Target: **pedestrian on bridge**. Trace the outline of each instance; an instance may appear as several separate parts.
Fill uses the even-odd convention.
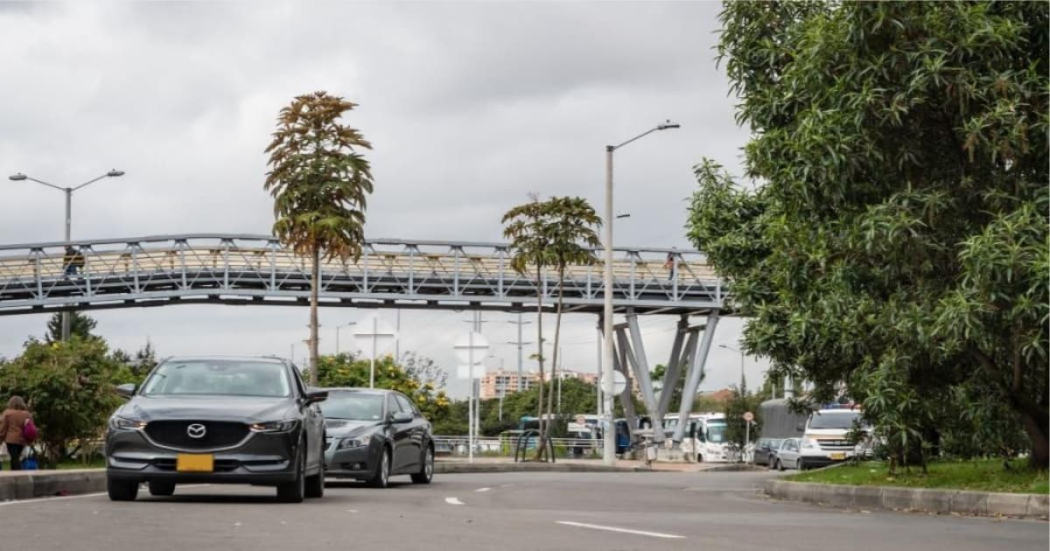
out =
[[[0,417],[0,435],[6,445],[10,459],[11,471],[22,470],[21,457],[26,446],[30,443],[26,437],[27,429],[30,425],[35,436],[36,427],[32,423],[32,417],[24,400],[19,396],[15,395],[10,398],[6,408]]]
[[[668,280],[673,280],[675,275],[675,271],[676,265],[675,259],[676,253],[674,249],[670,252],[668,252],[664,266],[668,272]]]
[[[77,249],[72,246],[66,245],[65,252],[63,257],[64,273],[67,276],[76,275],[79,267],[82,263],[82,256]]]

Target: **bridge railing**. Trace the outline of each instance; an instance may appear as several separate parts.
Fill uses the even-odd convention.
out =
[[[107,295],[146,296],[159,293],[169,295],[206,289],[301,296],[309,290],[310,260],[280,245],[273,237],[245,235],[177,235],[127,239],[72,242],[76,252],[68,252],[64,242],[0,246],[0,308],[8,305],[45,304],[75,296],[81,301]],[[321,266],[322,293],[334,296],[468,297],[473,296],[505,298],[542,295],[553,298],[557,291],[557,278],[551,269],[544,270],[538,279],[533,269],[520,275],[511,268],[512,251],[506,244],[492,243],[419,241],[378,239],[367,241],[359,260],[323,259]],[[709,301],[722,301],[722,285],[698,251],[628,248],[617,250],[613,266],[614,290],[619,300],[678,303],[704,297]],[[571,266],[566,273],[565,286],[570,301],[594,301],[603,293],[601,262],[590,265]]]

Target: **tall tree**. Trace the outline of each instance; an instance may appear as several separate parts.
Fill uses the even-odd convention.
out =
[[[1029,435],[1032,464],[1046,469],[1050,458],[1048,447],[1048,336],[1050,329],[1048,210],[1048,12],[1045,3],[920,3],[848,2],[830,3],[725,3],[719,49],[739,103],[737,118],[755,133],[745,150],[745,175],[761,183],[754,192],[740,188],[723,168],[707,160],[696,168],[700,187],[692,202],[690,237],[732,286],[732,307],[751,317],[744,334],[748,351],[770,357],[775,374],[813,382],[815,399],[832,400],[844,385],[902,456],[937,443],[939,427],[958,420],[948,418],[976,402],[974,389],[983,389],[1011,408],[1013,418]]]
[[[69,312],[70,320],[70,337],[79,337],[83,339],[94,339],[98,337],[92,333],[98,322],[89,316],[76,311]],[[62,341],[61,335],[62,333],[62,313],[55,313],[48,319],[47,326],[47,332],[45,336],[45,341],[49,343]]]
[[[551,368],[551,381],[557,381],[557,372],[560,350],[560,333],[563,309],[565,275],[569,266],[592,264],[596,261],[593,250],[601,245],[597,232],[601,225],[602,221],[593,208],[585,199],[578,197],[553,197],[543,204],[544,220],[544,231],[547,236],[547,245],[546,252],[558,278],[558,294]],[[547,413],[549,419],[553,411],[554,392],[548,394]]]
[[[529,202],[510,209],[503,217],[504,237],[511,241],[512,254],[511,267],[518,273],[524,276],[530,275],[530,270],[535,274],[537,289],[537,358],[541,383],[546,380],[544,367],[543,308],[544,289],[543,278],[544,268],[550,264],[551,259],[547,249],[550,243],[548,234],[545,230],[545,213],[544,206],[537,194],[531,194]],[[540,419],[540,432],[545,435],[546,425],[543,414],[544,385],[540,383],[538,391],[537,415]],[[546,440],[542,438],[536,457],[541,457]]]
[[[318,300],[321,258],[358,261],[363,249],[366,197],[374,190],[369,163],[358,150],[372,148],[358,130],[341,122],[342,116],[358,105],[339,97],[321,91],[296,97],[291,104],[281,110],[272,141],[265,151],[270,155],[268,163],[270,168],[263,188],[273,196],[276,221],[273,227],[274,235],[300,255],[307,256],[311,262],[310,333],[310,383],[316,384],[318,353]]]

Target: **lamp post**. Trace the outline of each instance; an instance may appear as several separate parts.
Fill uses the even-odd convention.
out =
[[[89,185],[105,178],[117,177],[124,176],[125,172],[113,169],[106,173],[74,187],[62,187],[19,173],[9,176],[9,179],[13,181],[23,181],[27,180],[64,192],[65,196],[65,224],[64,241],[69,242],[71,238],[71,207],[72,193]],[[61,341],[68,341],[70,334],[70,319],[68,311],[63,311],[61,318],[62,322],[61,333]]]
[[[736,352],[740,354],[741,362],[741,392],[743,392],[745,384],[745,373],[744,369],[745,365],[745,353],[741,350],[724,344],[720,344],[719,347],[725,349]]]
[[[336,352],[337,356],[340,352],[340,330],[343,328],[352,326],[357,325],[357,322],[351,322],[344,325],[337,326],[336,329],[335,354]]]
[[[667,121],[647,131],[618,145],[606,145],[606,174],[604,219],[605,223],[604,258],[604,294],[603,325],[602,383],[604,395],[603,414],[605,431],[603,439],[603,464],[612,466],[615,462],[615,440],[613,416],[614,407],[613,382],[613,329],[614,325],[613,314],[613,273],[612,269],[613,255],[613,223],[615,216],[613,205],[613,155],[616,150],[657,131],[680,128],[680,125]]]

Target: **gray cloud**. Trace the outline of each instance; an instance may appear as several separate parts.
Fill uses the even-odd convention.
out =
[[[696,186],[690,168],[703,156],[713,157],[735,170],[747,132],[735,126],[727,83],[714,62],[717,3],[421,3],[365,4],[227,3],[3,4],[0,10],[0,64],[5,70],[0,92],[0,171],[25,173],[61,185],[75,185],[115,167],[128,172],[123,178],[100,182],[74,195],[73,236],[85,238],[196,232],[267,233],[272,222],[271,202],[260,186],[266,169],[264,153],[277,111],[295,95],[321,88],[341,94],[361,105],[347,117],[374,143],[376,191],[369,205],[367,235],[378,237],[499,240],[501,214],[531,192],[580,195],[600,205],[603,195],[605,144],[624,140],[669,117],[684,128],[655,135],[616,153],[616,209],[633,215],[617,224],[616,244],[685,247],[686,199]],[[101,330],[119,346],[136,348],[149,336],[167,353],[199,352],[282,353],[305,334],[306,311],[281,308],[178,307],[98,313]],[[0,243],[54,240],[62,236],[61,194],[39,185],[0,181]],[[406,344],[447,364],[453,363],[447,342],[467,327],[453,313],[405,313]],[[567,363],[593,369],[593,319],[581,318],[567,328]],[[40,334],[41,316],[0,318],[0,355],[15,355],[27,333]],[[360,312],[325,310],[322,320],[329,327],[361,316]],[[671,323],[656,321],[653,361]],[[510,324],[490,323],[501,341],[511,339]],[[735,342],[738,330],[723,322],[718,338]]]

